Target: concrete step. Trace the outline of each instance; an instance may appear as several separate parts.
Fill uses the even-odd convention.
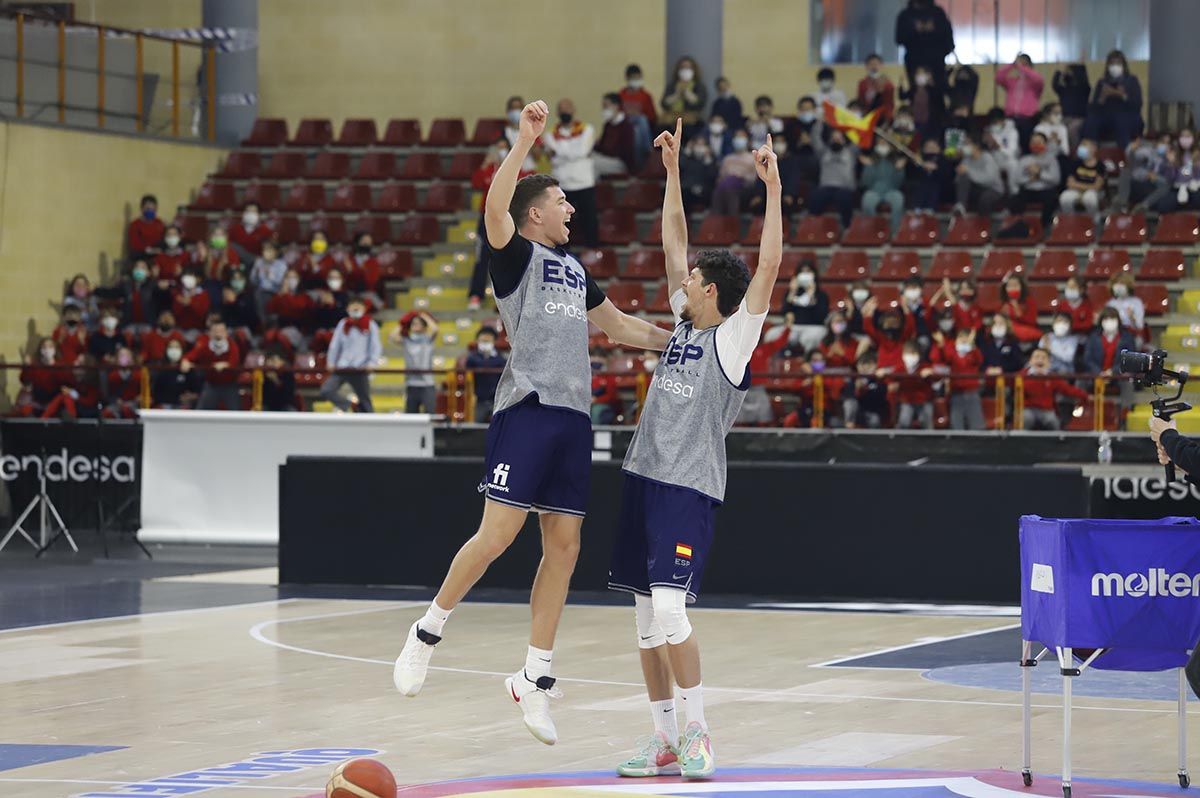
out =
[[[467,288],[437,284],[438,285],[416,286],[409,291],[397,294],[395,300],[396,308],[403,311],[416,310],[424,310],[432,312],[459,311],[464,310],[467,304]]]

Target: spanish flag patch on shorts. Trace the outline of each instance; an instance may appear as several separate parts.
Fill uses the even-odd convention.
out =
[[[676,555],[690,559],[692,555],[692,548],[689,546],[682,543],[677,543],[675,551]]]

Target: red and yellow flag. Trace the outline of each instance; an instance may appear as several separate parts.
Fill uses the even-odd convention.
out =
[[[873,147],[874,132],[878,119],[880,109],[875,109],[863,117],[843,107],[837,106],[827,100],[823,102],[824,117],[826,124],[845,133],[848,139],[862,149]]]
[[[692,547],[682,543],[677,543],[675,552],[677,556],[679,556],[690,559],[692,556]]]

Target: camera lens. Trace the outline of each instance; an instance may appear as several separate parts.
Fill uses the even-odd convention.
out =
[[[1118,370],[1123,373],[1134,374],[1146,373],[1150,371],[1152,364],[1152,360],[1150,355],[1144,353],[1121,350],[1118,361]]]

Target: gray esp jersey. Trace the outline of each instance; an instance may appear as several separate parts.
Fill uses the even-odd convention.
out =
[[[727,475],[725,438],[737,417],[749,385],[749,367],[735,385],[726,375],[718,360],[716,344],[717,325],[696,331],[690,322],[680,322],[654,372],[638,424],[624,461],[623,470],[662,483],[691,489],[723,502]]]
[[[588,277],[585,269],[575,258],[561,250],[557,251],[532,241],[530,260],[514,290],[495,299],[512,348],[496,389],[494,413],[517,404],[535,391],[541,404],[571,409],[590,416],[591,396],[591,372],[587,312]]]

